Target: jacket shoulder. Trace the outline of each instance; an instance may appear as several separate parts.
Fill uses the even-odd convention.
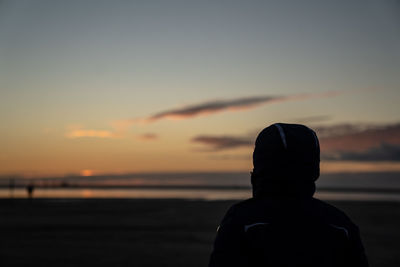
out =
[[[246,213],[248,213],[251,206],[254,206],[254,199],[250,198],[236,203],[231,206],[230,207],[227,211],[223,219],[221,224],[223,224],[227,222],[231,222],[240,223],[241,219],[246,217]]]
[[[335,206],[324,201],[318,200],[320,199],[313,198],[312,201],[315,206],[323,211],[325,211],[325,215],[330,215],[335,217],[344,221],[350,221],[350,219],[345,212]]]

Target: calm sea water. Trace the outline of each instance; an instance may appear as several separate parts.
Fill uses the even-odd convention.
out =
[[[0,198],[27,198],[27,193],[24,187],[18,187],[31,183],[35,184],[34,197],[41,198],[168,198],[214,200],[232,199],[239,200],[251,197],[249,173],[189,173],[159,174],[139,174],[87,177],[71,177],[38,179],[34,180],[14,179],[14,183],[17,187],[12,190],[6,187],[9,179],[1,178],[0,185],[4,186],[0,190]],[[353,200],[400,201],[400,173],[347,173],[345,174],[336,174],[322,175],[317,182],[318,189],[315,197],[326,200]],[[55,188],[61,183],[70,186],[76,186],[77,188]],[[120,186],[117,188],[94,188],[99,187],[105,187]],[[156,188],[145,188],[149,187],[156,186]]]
[[[230,199],[237,200],[246,199],[252,196],[250,190],[239,189],[237,190],[224,190],[194,189],[36,189],[34,192],[34,198],[167,198],[180,199],[203,200],[226,200]],[[348,192],[333,192],[325,191],[323,192],[317,192],[315,196],[316,197],[323,200],[331,200],[380,201],[400,201],[400,193]],[[25,189],[16,189],[12,192],[6,189],[0,189],[0,198],[27,198],[27,193]]]
[[[36,189],[34,192],[34,197],[39,198],[165,198],[184,199],[217,200],[222,200],[233,199],[237,200],[244,199],[251,197],[251,191],[242,189],[234,190],[185,189]],[[319,199],[328,200],[353,200],[364,201],[368,200],[379,201],[400,201],[400,193],[348,192],[333,192],[325,191],[323,192],[318,192],[314,195]],[[27,198],[26,190],[22,189],[15,189],[12,193],[6,189],[0,189],[0,198],[8,198],[12,197],[17,198]]]

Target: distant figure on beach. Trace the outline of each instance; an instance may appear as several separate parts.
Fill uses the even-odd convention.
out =
[[[14,196],[15,183],[15,179],[14,178],[10,178],[9,182],[9,186],[10,198],[13,198]]]
[[[33,198],[34,185],[31,183],[27,185],[26,189],[28,194],[28,198],[31,199]]]
[[[229,209],[218,228],[213,251],[210,258],[209,267],[238,266],[244,267],[263,266],[271,266],[334,267],[338,266],[367,267],[368,263],[361,240],[358,227],[347,217],[345,213],[335,207],[313,197],[315,190],[315,182],[319,176],[320,151],[319,142],[315,132],[303,125],[276,123],[262,130],[256,139],[253,157],[253,170],[251,178],[253,197],[234,205]]]

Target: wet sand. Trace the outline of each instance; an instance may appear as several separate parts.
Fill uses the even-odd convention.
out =
[[[207,266],[217,225],[227,209],[235,201],[203,201],[148,199],[67,199],[63,200],[49,199],[12,199],[0,199],[0,266],[187,266]],[[391,266],[400,266],[400,202],[335,202],[331,203],[342,209],[359,225],[370,262],[370,266],[382,267]]]

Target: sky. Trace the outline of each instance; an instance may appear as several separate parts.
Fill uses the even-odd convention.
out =
[[[375,171],[400,171],[400,4],[395,0],[291,1],[89,1],[68,0],[2,1],[0,7],[0,176],[16,175],[33,176],[145,172],[214,171],[251,171],[251,155],[257,133],[274,122],[303,123],[316,130],[321,142],[322,172]]]

